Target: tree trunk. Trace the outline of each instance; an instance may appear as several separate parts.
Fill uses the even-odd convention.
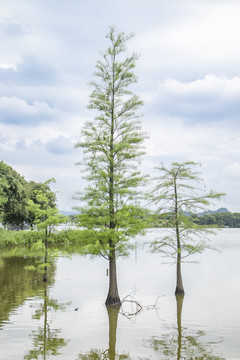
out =
[[[184,295],[184,291],[182,279],[181,270],[181,253],[178,253],[177,260],[177,279],[176,286],[175,295]]]
[[[44,289],[44,319],[43,336],[43,359],[46,360],[47,358],[47,304],[48,300],[47,289],[47,284],[45,284]]]
[[[44,269],[43,281],[46,282],[48,281],[47,267],[48,257],[48,232],[46,228],[45,235],[45,257],[44,262],[45,266]]]
[[[109,360],[115,360],[116,356],[116,340],[117,324],[120,305],[119,305],[112,308],[109,307],[107,308],[109,320]]]
[[[175,205],[175,226],[177,245],[177,252],[178,250],[177,257],[177,281],[176,286],[175,295],[184,295],[184,291],[183,287],[181,271],[181,249],[180,234],[179,229],[178,204],[178,198],[177,187],[176,176],[174,179],[174,185]]]
[[[112,57],[112,80],[111,117],[110,140],[110,150],[109,173],[109,220],[110,218],[109,227],[113,231],[115,228],[115,221],[114,198],[114,144],[113,146],[114,138],[114,124],[115,120],[114,116],[115,104],[115,90],[114,86],[115,70],[114,63],[115,65],[115,52]],[[111,238],[109,240],[110,251],[109,256],[109,290],[107,298],[105,304],[107,306],[116,306],[121,304],[120,298],[118,292],[117,279],[116,266],[116,262],[115,245]]]
[[[121,302],[118,291],[117,281],[116,262],[115,250],[111,250],[111,255],[109,259],[109,289],[107,298],[105,304],[108,308],[110,306],[113,307],[118,306],[122,303]]]
[[[180,360],[181,358],[182,340],[182,327],[181,322],[182,310],[184,295],[176,295],[177,307],[177,318],[178,336],[178,347],[177,360]]]

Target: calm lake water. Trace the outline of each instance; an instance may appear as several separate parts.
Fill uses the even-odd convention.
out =
[[[143,306],[137,315],[129,316],[137,310],[126,303],[120,311],[107,311],[104,304],[108,288],[108,279],[106,275],[107,262],[102,258],[93,259],[75,254],[70,257],[60,257],[51,269],[49,285],[45,287],[37,274],[27,272],[24,268],[31,260],[20,256],[5,256],[0,259],[0,360],[59,359],[63,360],[98,359],[240,359],[240,229],[224,229],[211,236],[212,243],[220,252],[210,250],[191,259],[199,263],[185,263],[182,268],[186,297],[177,301],[174,295],[175,287],[175,266],[163,263],[167,261],[158,254],[151,254],[142,243],[153,240],[165,230],[150,230],[145,237],[137,237],[137,247],[127,259],[118,259],[118,284],[121,298],[133,293],[135,299]]]

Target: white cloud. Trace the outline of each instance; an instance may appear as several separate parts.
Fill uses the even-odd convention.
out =
[[[47,122],[53,120],[56,116],[56,111],[50,107],[47,103],[39,101],[35,101],[31,104],[29,104],[24,100],[14,97],[8,97],[2,96],[0,99],[0,114],[1,112],[0,122],[10,124],[21,126],[35,126],[42,122]]]
[[[0,80],[4,81],[8,84],[9,83],[15,83],[26,86],[33,85],[39,85],[39,86],[43,85],[56,83],[57,79],[57,72],[54,67],[50,66],[46,63],[41,62],[33,56],[24,56],[22,61],[18,62],[15,66],[4,66],[0,67]]]
[[[240,9],[240,3],[233,1],[182,1],[178,6],[180,10],[178,18],[173,15],[167,22],[161,19],[165,14],[159,14],[160,22],[154,22],[146,29],[139,33],[136,38],[135,45],[137,51],[141,54],[140,65],[145,77],[151,77],[151,81],[158,76],[161,80],[165,77],[173,77],[181,79],[193,79],[200,75],[203,76],[207,73],[226,74],[233,76],[239,68],[240,54],[240,49],[238,45],[238,35],[240,31],[239,15]]]
[[[74,152],[74,144],[76,143],[76,139],[68,138],[64,136],[59,136],[59,137],[51,139],[46,145],[47,150],[51,153],[54,154],[63,156],[61,155],[65,154],[72,153]]]
[[[170,92],[181,95],[186,95],[188,96],[192,94],[194,95],[203,96],[201,95],[208,96],[214,94],[218,96],[230,98],[230,97],[235,99],[239,97],[240,93],[240,77],[229,78],[225,76],[217,76],[214,74],[208,74],[202,79],[198,79],[193,81],[187,82],[182,82],[175,79],[166,79],[163,83],[163,87]]]
[[[23,26],[19,20],[11,17],[5,17],[1,16],[0,19],[0,33],[4,33],[10,36],[17,37],[23,36],[23,35],[27,33],[25,26]]]
[[[230,165],[225,168],[225,171],[231,176],[236,179],[236,176],[238,180],[240,177],[240,160],[239,158],[239,162],[235,162],[230,164]]]
[[[174,79],[166,79],[159,83],[157,92],[154,93],[151,99],[149,97],[147,105],[153,111],[180,117],[192,121],[199,121],[203,122],[229,120],[236,120],[238,122],[240,111],[240,104],[239,100],[240,96],[240,77],[229,78],[225,76],[217,76],[213,74],[208,74],[203,78],[188,82],[184,82]]]

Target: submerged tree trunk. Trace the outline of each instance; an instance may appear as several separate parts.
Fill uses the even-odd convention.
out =
[[[184,295],[176,295],[177,307],[177,318],[178,336],[178,349],[177,360],[180,360],[181,358],[182,340],[182,327],[181,322],[182,310]]]
[[[110,306],[113,307],[118,306],[122,303],[121,302],[118,291],[117,281],[116,262],[115,250],[111,250],[111,255],[109,259],[109,289],[107,298],[105,304],[108,308]]]
[[[47,358],[47,325],[48,327],[47,318],[47,305],[48,299],[47,288],[47,284],[45,284],[44,289],[44,307],[43,305],[44,313],[44,319],[43,336],[43,359],[46,360]]]
[[[110,307],[107,308],[109,321],[109,360],[115,360],[116,354],[116,340],[117,324],[120,305],[116,306],[114,308]]]

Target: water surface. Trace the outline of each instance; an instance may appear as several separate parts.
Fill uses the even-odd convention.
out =
[[[23,359],[57,359],[61,360],[96,359],[240,359],[240,240],[240,229],[224,229],[211,236],[213,243],[221,252],[208,250],[203,254],[193,257],[198,263],[183,264],[183,280],[186,294],[184,299],[176,299],[174,295],[175,285],[175,267],[163,263],[167,261],[158,254],[151,254],[142,244],[160,235],[162,230],[152,230],[144,237],[137,237],[137,250],[132,252],[128,259],[118,259],[118,275],[119,291],[122,298],[130,294],[144,307],[136,316],[125,316],[135,312],[127,303],[118,311],[108,312],[104,305],[108,287],[108,279],[106,275],[107,262],[100,258],[92,259],[75,254],[70,257],[60,257],[51,269],[49,284],[45,287],[40,277],[23,269],[30,261],[27,257],[19,256],[10,257],[6,256],[0,259],[0,359],[16,360]]]

